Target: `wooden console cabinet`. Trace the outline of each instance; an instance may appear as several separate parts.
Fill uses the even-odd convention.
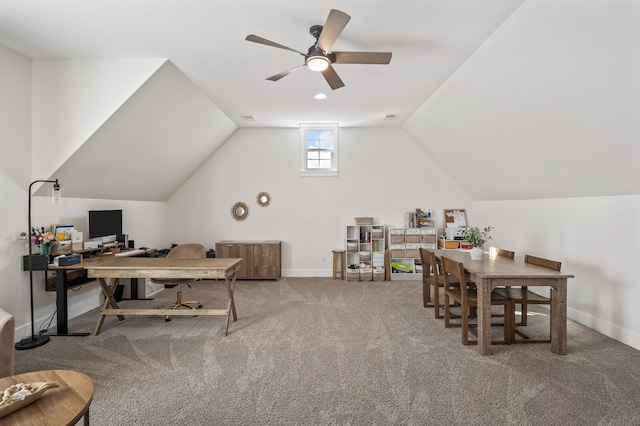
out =
[[[244,241],[224,240],[216,243],[216,257],[223,258],[242,258],[244,259],[237,274],[237,279],[273,279],[278,280],[281,276],[281,241]]]

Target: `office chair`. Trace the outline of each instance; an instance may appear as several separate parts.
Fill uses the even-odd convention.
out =
[[[172,288],[178,286],[177,298],[175,303],[164,305],[157,309],[162,309],[168,307],[175,310],[183,307],[195,310],[203,307],[198,301],[182,301],[182,284],[186,285],[191,288],[190,284],[194,283],[197,279],[184,278],[180,279],[176,278],[158,279],[160,278],[152,278],[150,282],[163,285],[167,288]],[[203,245],[195,243],[177,245],[171,249],[166,256],[167,259],[173,258],[194,259],[202,259],[206,258],[206,250]],[[171,321],[170,315],[166,315],[165,321]]]

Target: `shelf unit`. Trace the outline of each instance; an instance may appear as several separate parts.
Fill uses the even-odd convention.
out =
[[[359,270],[350,269],[349,266],[363,263],[375,267],[380,267],[384,268],[385,264],[384,255],[385,257],[386,240],[385,226],[373,224],[369,225],[359,225],[347,225],[345,241],[347,273],[347,280],[352,281],[357,281],[384,280],[384,270],[361,274]]]
[[[422,279],[415,274],[422,274],[422,268],[419,250],[420,248],[437,249],[437,227],[413,228],[389,227],[390,275],[390,280],[411,280]]]

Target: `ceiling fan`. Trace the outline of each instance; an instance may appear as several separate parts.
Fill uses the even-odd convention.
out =
[[[331,52],[331,48],[351,18],[348,14],[338,10],[331,9],[324,26],[316,24],[310,28],[310,33],[317,40],[308,50],[307,54],[252,34],[247,36],[245,40],[295,52],[305,57],[304,64],[267,78],[267,80],[276,81],[304,66],[312,70],[321,72],[332,90],[345,86],[331,64],[389,64],[393,53],[387,52]]]

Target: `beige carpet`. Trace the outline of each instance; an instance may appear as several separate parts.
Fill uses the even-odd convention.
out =
[[[239,321],[230,324],[228,337],[222,337],[223,317],[176,317],[169,323],[161,317],[130,317],[122,322],[109,316],[99,337],[53,337],[46,346],[16,353],[16,373],[46,369],[72,369],[85,372],[95,380],[96,389],[91,409],[92,425],[439,425],[447,424],[514,425],[640,425],[640,352],[570,321],[568,327],[568,356],[551,354],[548,344],[494,346],[494,356],[480,357],[475,346],[463,347],[460,342],[460,328],[444,329],[442,321],[433,319],[433,309],[421,307],[421,282],[349,282],[320,278],[284,278],[279,281],[239,282],[235,291]],[[197,299],[207,307],[224,307],[225,290],[222,282],[202,282],[185,292],[185,299]],[[92,331],[98,318],[97,309],[70,321],[70,331]],[[166,290],[154,300],[128,304],[157,306],[175,297],[175,290]],[[543,311],[531,317],[534,328],[545,329],[546,316]]]

